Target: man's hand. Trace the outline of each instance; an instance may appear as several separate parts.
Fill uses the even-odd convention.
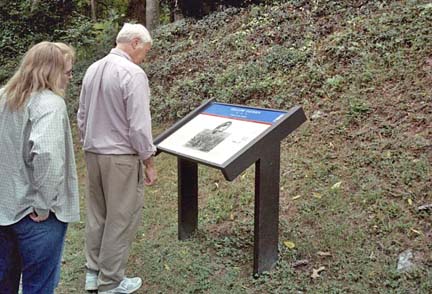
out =
[[[47,218],[48,220],[49,214],[43,216],[39,216],[34,212],[33,212],[29,214],[30,219],[35,222],[42,222],[46,220]]]
[[[153,185],[156,181],[157,177],[157,173],[155,168],[154,167],[153,158],[151,157],[143,161],[144,167],[145,165],[144,172],[144,184],[148,186],[149,186]]]

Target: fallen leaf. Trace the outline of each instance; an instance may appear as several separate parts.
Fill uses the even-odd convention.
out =
[[[408,198],[407,201],[410,206],[412,206],[413,202],[411,198]]]
[[[340,181],[336,183],[331,187],[332,190],[339,189],[342,183],[342,181]]]
[[[294,262],[292,265],[292,267],[296,268],[297,267],[306,265],[310,262],[308,260],[304,259],[303,260],[299,260]]]
[[[321,267],[317,269],[313,269],[313,272],[311,276],[312,279],[315,279],[320,277],[320,272],[325,270],[325,268],[326,267],[322,266]]]
[[[426,205],[422,205],[416,208],[418,209],[416,210],[420,211],[425,210],[432,209],[432,204],[424,204]]]
[[[329,252],[318,251],[317,254],[318,256],[327,257],[333,255]]]
[[[318,199],[321,199],[322,197],[322,195],[321,194],[317,192],[313,192],[312,195],[314,197]]]
[[[295,247],[295,243],[291,241],[284,241],[283,244],[289,249],[294,249]]]
[[[292,200],[295,200],[300,198],[301,196],[302,195],[298,195],[293,197],[292,196]]]
[[[410,230],[415,233],[419,235],[423,235],[423,233],[422,232],[417,230],[413,228],[410,229]]]
[[[166,264],[164,264],[164,268],[169,271],[170,269],[170,267]]]

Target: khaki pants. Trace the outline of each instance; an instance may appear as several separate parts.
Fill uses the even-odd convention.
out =
[[[86,152],[85,157],[87,168],[87,185],[88,191],[86,199],[87,208],[86,229],[86,265],[89,270],[99,272],[98,281],[99,290],[104,291],[117,287],[124,277],[127,260],[131,243],[135,237],[140,218],[143,205],[143,173],[141,161],[137,155],[105,155]]]

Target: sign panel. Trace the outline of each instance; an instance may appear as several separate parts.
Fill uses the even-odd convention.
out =
[[[209,163],[221,166],[235,154],[273,125],[284,116],[286,112],[281,111],[247,107],[216,103],[212,103],[188,122],[158,144],[158,148],[164,151],[173,153],[209,162]]]

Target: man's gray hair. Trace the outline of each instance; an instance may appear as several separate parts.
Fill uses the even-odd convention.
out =
[[[140,38],[141,42],[144,43],[148,43],[152,44],[153,42],[149,32],[148,31],[143,25],[139,24],[137,24],[125,23],[120,31],[117,36],[116,41],[117,44],[122,43],[128,43],[132,41],[132,39],[136,38]]]

